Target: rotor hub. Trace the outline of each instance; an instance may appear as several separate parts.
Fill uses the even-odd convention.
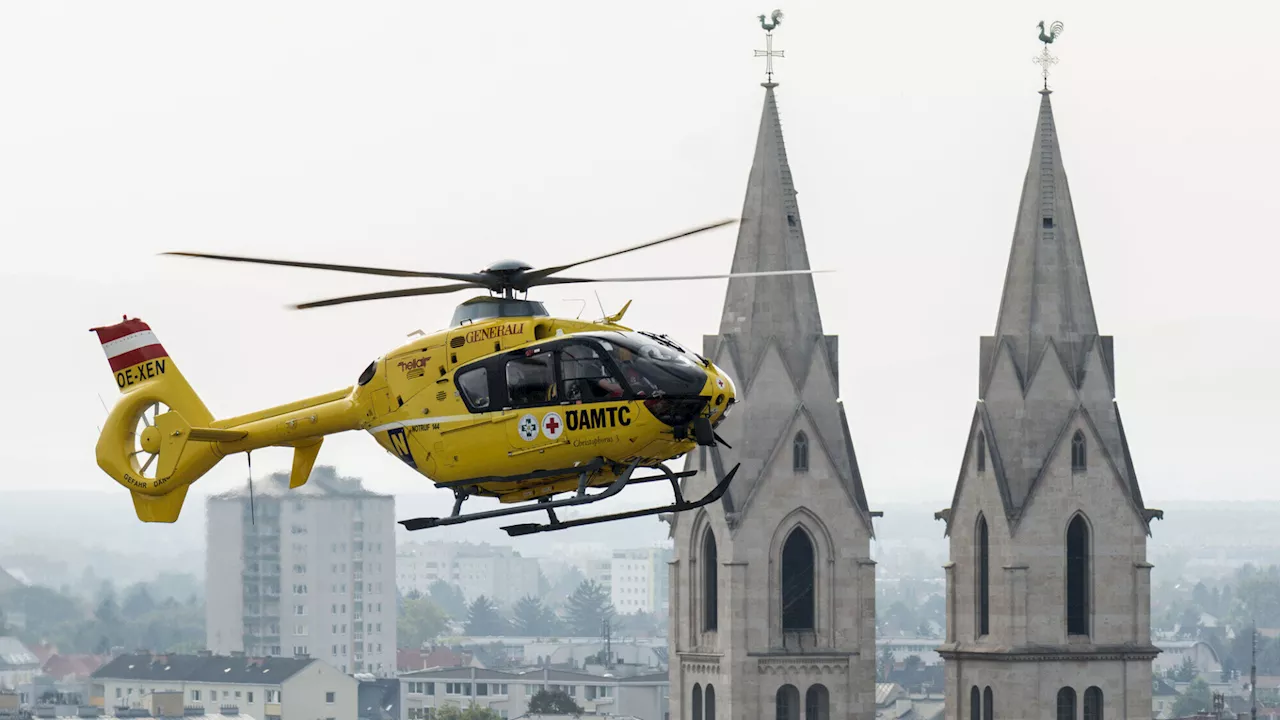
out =
[[[140,441],[141,448],[149,454],[156,454],[160,451],[161,443],[161,434],[159,429],[154,426],[149,426],[144,429],[141,434]]]
[[[497,275],[513,275],[517,273],[533,269],[531,265],[522,261],[511,259],[505,259],[492,263],[481,271],[483,273],[489,273]]]

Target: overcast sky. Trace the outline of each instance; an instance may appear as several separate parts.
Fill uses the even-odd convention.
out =
[[[755,15],[774,9],[725,0],[636,4],[544,1],[535,3],[311,2],[38,2],[0,5],[0,299],[6,307],[0,489],[66,487],[126,492],[96,468],[93,445],[116,386],[91,327],[134,315],[147,321],[216,415],[233,415],[348,386],[366,365],[414,331],[441,329],[464,294],[296,312],[287,303],[415,283],[314,271],[250,267],[158,257],[165,250],[193,250],[466,272],[510,255],[537,265],[556,264],[739,213],[761,111],[764,36]],[[943,508],[951,496],[976,395],[979,336],[992,332],[1039,101],[1037,21],[1063,20],[1067,30],[1054,46],[1053,102],[1101,330],[1115,336],[1117,392],[1144,496],[1154,508],[1171,499],[1280,499],[1277,262],[1280,147],[1274,42],[1280,2],[798,2],[776,32],[778,100],[813,267],[840,271],[816,278],[826,332],[840,335],[841,389],[871,503],[930,499]],[[627,322],[697,345],[718,327],[726,280],[681,284],[595,285],[608,312],[634,298]],[[728,272],[736,231],[719,232],[587,267],[599,275]],[[360,432],[328,439],[319,458],[383,491],[405,492],[430,486]],[[588,285],[537,292],[554,312],[600,315]],[[225,461],[196,488],[215,491],[244,478],[243,455]],[[289,450],[256,452],[255,471],[287,469]]]

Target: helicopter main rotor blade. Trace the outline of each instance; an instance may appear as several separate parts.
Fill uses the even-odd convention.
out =
[[[332,298],[299,304],[291,307],[299,310],[372,300],[439,294],[446,294],[471,288],[486,287],[476,283],[458,283],[454,284],[395,290]]]
[[[186,252],[166,252],[160,254],[168,255],[237,262],[326,270],[397,277],[412,277],[454,280],[483,284],[487,280],[485,276],[472,273],[458,273],[428,272],[346,265],[294,261]]]
[[[686,276],[664,276],[613,278],[549,278],[541,284],[560,284],[610,282],[656,282],[690,280],[697,280],[773,276],[808,275],[835,272],[831,270],[787,270],[783,271],[767,271]]]
[[[527,271],[521,278],[522,283],[528,287],[545,284],[552,284],[546,280],[550,276],[570,268],[661,244],[727,225],[737,223],[739,219],[726,219],[709,224],[697,227],[672,235],[601,255],[563,265],[540,269]]]

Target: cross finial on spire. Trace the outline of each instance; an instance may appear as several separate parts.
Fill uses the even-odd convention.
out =
[[[772,30],[778,26],[783,18],[782,10],[776,9],[768,16],[762,14],[757,17],[766,33],[766,50],[755,50],[755,57],[766,57],[766,74],[767,78],[766,87],[775,86],[772,79],[773,71],[772,61],[774,57],[784,57],[784,51],[774,51],[772,47]]]
[[[1045,44],[1042,53],[1032,61],[1041,66],[1044,83],[1044,89],[1048,90],[1047,82],[1050,67],[1059,61],[1049,53],[1048,46],[1061,36],[1064,26],[1062,22],[1056,21],[1052,23],[1047,34],[1045,28],[1045,22],[1041,21],[1038,25],[1040,30],[1039,39]]]

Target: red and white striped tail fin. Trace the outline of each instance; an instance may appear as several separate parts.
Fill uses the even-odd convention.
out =
[[[117,385],[122,391],[131,386],[164,375],[169,361],[169,356],[148,325],[138,318],[130,319],[126,316],[120,324],[90,329],[98,336],[111,368],[116,377]]]

